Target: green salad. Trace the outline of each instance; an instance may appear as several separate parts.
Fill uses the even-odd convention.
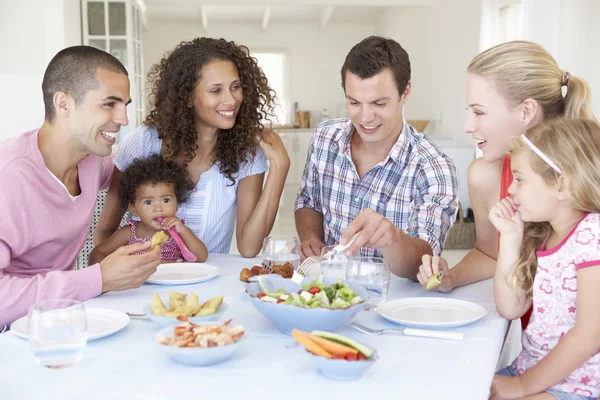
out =
[[[302,285],[303,289],[297,293],[287,293],[283,287],[273,292],[267,290],[260,278],[258,280],[262,292],[256,296],[263,301],[296,306],[306,308],[318,308],[341,309],[363,302],[363,298],[358,295],[347,285],[338,280],[333,284],[328,286],[323,283],[323,276],[319,276],[319,278],[306,284]]]

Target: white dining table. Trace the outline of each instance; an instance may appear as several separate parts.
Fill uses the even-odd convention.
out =
[[[232,255],[211,255],[207,262],[220,268],[220,275],[212,280],[197,284],[181,286],[144,285],[137,289],[108,293],[85,302],[86,307],[106,308],[139,314],[155,292],[166,298],[168,290],[197,294],[202,300],[222,294],[229,307],[222,317],[244,325],[247,332],[236,353],[224,363],[208,367],[191,367],[178,364],[170,359],[153,337],[160,328],[148,319],[134,317],[124,329],[108,337],[88,342],[82,360],[73,366],[60,370],[49,370],[36,364],[30,351],[28,342],[9,331],[0,335],[0,399],[282,399],[305,399],[313,398],[336,399],[488,399],[489,390],[508,327],[508,322],[497,314],[494,303],[492,279],[459,288],[448,294],[426,291],[417,283],[392,276],[388,299],[435,296],[466,300],[482,305],[488,313],[481,320],[459,328],[445,329],[465,333],[462,342],[397,335],[366,335],[347,325],[336,332],[376,348],[380,359],[357,381],[340,382],[327,379],[319,374],[309,356],[301,346],[294,346],[291,338],[278,332],[274,326],[256,310],[245,292],[245,284],[238,279],[241,268],[253,266],[259,259],[247,259]],[[387,321],[373,311],[361,311],[354,320],[372,328],[397,328],[401,326]]]

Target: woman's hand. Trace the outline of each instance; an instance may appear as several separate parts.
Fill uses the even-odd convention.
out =
[[[283,142],[279,134],[271,131],[265,131],[259,141],[259,145],[265,154],[271,165],[276,165],[274,166],[289,168],[290,164],[290,159]]]
[[[523,231],[524,223],[520,216],[517,205],[512,197],[507,197],[499,202],[490,210],[489,219],[494,226],[501,234],[519,237],[523,237]]]
[[[443,273],[442,283],[431,290],[442,292],[446,293],[452,291],[453,287],[449,268],[446,260],[438,256],[432,256],[427,254],[422,256],[422,263],[419,268],[419,272],[416,277],[425,289],[427,286],[427,282],[430,276],[442,271]]]

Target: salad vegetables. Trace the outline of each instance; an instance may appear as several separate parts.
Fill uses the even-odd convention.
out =
[[[306,308],[318,308],[341,309],[346,308],[364,301],[364,299],[355,293],[350,287],[339,280],[333,284],[328,286],[323,283],[323,276],[321,275],[318,279],[303,285],[303,289],[296,293],[287,293],[283,287],[273,292],[267,290],[259,276],[258,281],[262,291],[256,296],[264,302],[279,303]]]

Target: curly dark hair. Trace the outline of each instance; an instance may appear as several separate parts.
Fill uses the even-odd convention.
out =
[[[149,82],[153,85],[150,100],[152,104],[150,112],[144,121],[145,125],[155,127],[165,146],[164,157],[169,161],[181,155],[185,156],[184,168],[195,157],[197,134],[194,123],[194,109],[188,105],[193,101],[196,86],[201,77],[202,67],[214,60],[231,61],[237,67],[244,97],[233,128],[218,133],[216,149],[216,159],[219,163],[221,172],[234,184],[236,179],[232,176],[239,171],[239,165],[246,161],[248,151],[254,156],[258,143],[257,136],[262,139],[264,126],[262,121],[268,121],[271,125],[274,114],[276,93],[270,87],[262,69],[258,66],[256,58],[250,57],[248,48],[222,39],[207,38],[203,37],[180,43],[172,52],[166,53],[160,62],[154,65],[148,75]]]
[[[191,185],[183,168],[175,162],[166,160],[159,155],[154,155],[146,159],[135,159],[131,165],[124,171],[120,181],[119,190],[119,198],[122,207],[126,208],[135,201],[136,191],[141,185],[148,184],[170,183],[174,185],[175,195],[179,204],[186,202],[191,189]]]

